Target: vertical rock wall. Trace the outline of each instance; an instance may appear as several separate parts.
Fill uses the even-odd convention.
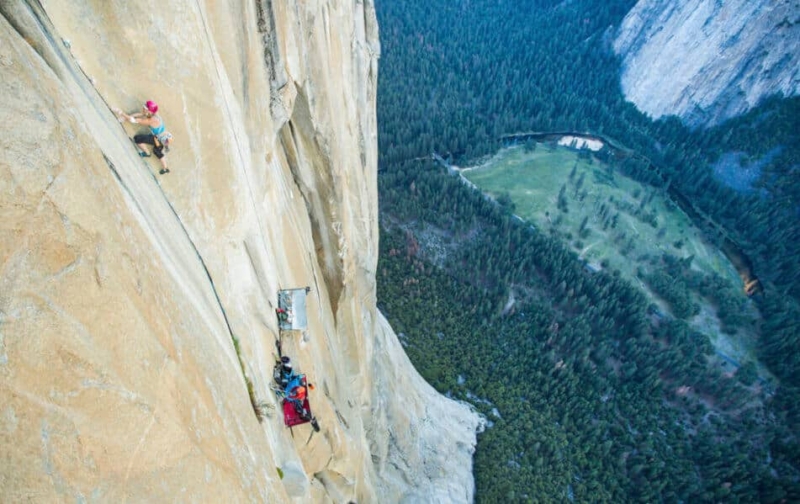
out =
[[[106,0],[36,1],[11,0],[0,2],[0,118],[8,126],[0,142],[0,460],[0,491],[6,500],[347,502],[468,501],[472,498],[471,458],[479,419],[467,408],[439,396],[416,374],[375,304],[375,272],[378,255],[375,98],[379,46],[373,4],[369,1],[238,1],[110,2]],[[309,331],[283,334],[283,349],[317,385],[310,400],[323,429],[315,434],[308,425],[286,429],[269,386],[279,333],[274,313],[277,289],[309,285]],[[130,140],[136,126],[119,124],[109,108],[138,109],[147,98],[155,100],[176,144],[168,156],[171,174],[158,176],[156,159],[139,159]],[[246,380],[267,418],[257,422]]]
[[[800,90],[800,0],[639,0],[620,26],[613,48],[623,59],[621,82],[624,95],[641,110],[654,118],[675,114],[692,126],[713,125],[745,112],[758,104],[762,98],[771,95],[796,96]]]

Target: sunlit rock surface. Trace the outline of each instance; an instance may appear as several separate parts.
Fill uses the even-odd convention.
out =
[[[473,495],[471,461],[479,419],[469,408],[440,396],[417,375],[375,304],[375,272],[378,254],[375,98],[379,45],[372,1],[203,1],[11,0],[0,3],[0,161],[0,494],[3,502],[168,502],[467,502]],[[269,388],[279,334],[275,312],[278,288],[308,286],[308,331],[283,334],[283,349],[316,385],[310,402],[322,428],[318,434],[307,425],[285,429],[278,402]],[[156,160],[139,158],[130,140],[136,126],[119,124],[110,108],[137,110],[145,99],[155,99],[176,143],[168,157],[172,173],[160,177]],[[257,422],[233,338],[238,338],[242,367],[267,418]]]
[[[614,51],[622,57],[621,85],[625,96],[641,110],[655,119],[665,115],[676,115],[691,126],[713,125],[745,112],[755,106],[767,95],[795,96],[800,89],[800,0],[639,0],[620,25],[614,45]]]

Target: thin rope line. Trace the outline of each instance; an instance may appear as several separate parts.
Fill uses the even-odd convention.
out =
[[[254,193],[251,186],[245,164],[241,146],[235,126],[232,120],[232,115],[231,110],[224,92],[221,74],[216,60],[214,54],[208,27],[202,8],[198,0],[195,0],[205,35],[213,66],[215,70],[222,95],[223,101],[229,120],[240,159],[241,166],[245,176],[245,181],[258,224],[259,228],[259,233],[265,253],[267,248],[263,227],[258,209],[255,202]]]

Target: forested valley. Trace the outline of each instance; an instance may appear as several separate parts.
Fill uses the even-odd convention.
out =
[[[377,0],[382,49],[378,95],[381,254],[378,273],[378,301],[418,370],[440,391],[472,403],[492,424],[478,439],[474,470],[477,502],[800,502],[800,308],[800,225],[800,99],[770,99],[745,116],[706,130],[689,131],[676,119],[652,121],[624,100],[618,85],[619,63],[609,48],[616,27],[634,2],[630,0],[589,1]],[[658,316],[639,289],[613,271],[591,272],[559,239],[514,218],[510,206],[491,201],[431,160],[432,151],[460,164],[473,163],[501,147],[503,134],[557,130],[601,134],[636,154],[618,166],[626,175],[657,187],[670,185],[694,206],[711,243],[729,238],[748,255],[764,289],[750,300],[760,312],[760,356],[776,379],[762,381],[748,365],[729,373],[715,357],[708,339],[678,318]],[[712,167],[725,157],[736,156],[740,165],[758,164],[761,175],[750,190],[735,189],[715,176]],[[687,273],[668,257],[664,276],[647,279],[665,292]],[[736,308],[726,307],[726,330],[736,330]]]

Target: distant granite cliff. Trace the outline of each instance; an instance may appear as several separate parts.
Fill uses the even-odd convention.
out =
[[[800,0],[640,0],[628,14],[619,28],[613,49],[623,60],[621,84],[625,96],[641,110],[654,118],[666,115],[678,115],[689,126],[711,126],[745,112],[758,104],[761,99],[772,94],[797,95],[800,85]]]

